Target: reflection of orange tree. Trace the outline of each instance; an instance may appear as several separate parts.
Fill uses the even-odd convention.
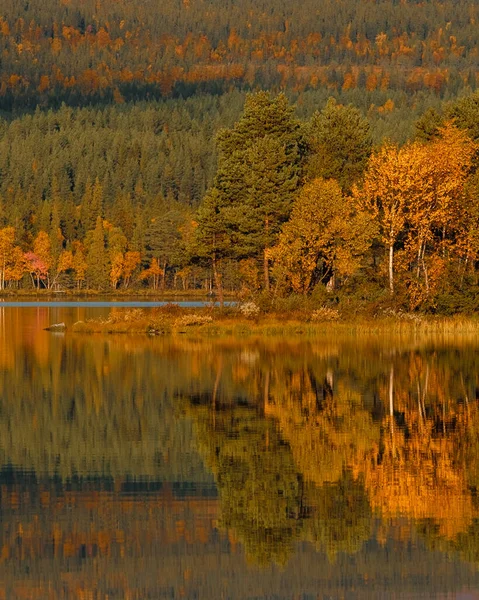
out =
[[[322,379],[310,369],[302,368],[292,375],[283,374],[272,382],[265,406],[265,414],[278,420],[282,435],[288,443],[297,469],[305,479],[305,503],[308,507],[310,517],[304,524],[304,535],[332,558],[340,551],[352,553],[359,551],[362,545],[371,536],[371,512],[362,482],[357,476],[358,467],[379,443],[379,426],[375,425],[370,414],[362,405],[360,395],[340,383],[338,393],[333,394],[331,373],[326,371]]]
[[[445,439],[434,439],[431,420],[419,426],[418,415],[411,413],[406,415],[410,430],[393,428],[383,436],[382,454],[365,463],[365,484],[373,507],[384,517],[406,516],[415,519],[432,519],[439,524],[439,530],[445,537],[454,537],[457,533],[466,529],[473,517],[472,501],[464,480],[464,473],[453,468],[453,441]],[[392,423],[390,417],[387,417],[384,424],[387,430]]]
[[[477,402],[469,402],[463,378],[460,386],[461,402],[452,401],[451,398],[457,397],[457,385],[462,377],[456,377],[456,397],[451,369],[443,368],[442,357],[410,353],[396,360],[389,373],[378,378],[380,382],[377,391],[386,410],[381,422],[374,421],[370,412],[364,408],[361,396],[344,378],[332,387],[326,373],[320,386],[309,368],[272,380],[264,412],[278,421],[283,439],[288,440],[295,463],[305,480],[317,486],[336,484],[349,469],[357,481],[364,481],[371,506],[382,517],[388,520],[404,515],[416,521],[428,518],[436,524],[437,533],[451,540],[466,532],[478,510],[473,505],[471,486],[477,486],[477,426],[473,425]]]
[[[387,388],[382,391],[389,399],[389,414],[383,419],[380,452],[372,456],[365,464],[364,472],[365,482],[373,508],[386,518],[405,516],[415,520],[428,519],[436,523],[436,529],[439,535],[452,540],[467,529],[475,516],[471,493],[467,484],[467,464],[458,460],[472,424],[471,415],[478,408],[468,404],[448,402],[444,395],[445,383],[441,370],[424,363],[416,356],[412,355],[408,364],[407,379],[408,385],[399,387],[392,366]]]
[[[430,549],[457,555],[463,560],[473,563],[479,568],[479,505],[477,491],[479,487],[479,405],[477,401],[471,402],[466,393],[464,405],[454,412],[449,409],[444,430],[450,430],[454,427],[453,435],[454,445],[449,452],[448,458],[457,479],[456,490],[450,486],[449,497],[442,490],[438,490],[436,511],[440,511],[443,505],[445,514],[442,521],[430,513],[424,515],[417,528],[419,533]],[[430,504],[435,507],[434,497]],[[449,481],[453,476],[449,475]],[[454,491],[458,492],[453,496]]]
[[[318,385],[310,373],[303,373],[301,377],[278,381],[276,390],[272,390],[265,407],[265,414],[275,417],[279,423],[282,434],[290,445],[297,466],[307,480],[322,486],[326,482],[336,482],[340,480],[345,469],[355,469],[360,465],[373,448],[377,448],[379,441],[379,427],[375,425],[369,412],[362,407],[360,395],[340,384],[338,392],[333,396],[327,380],[322,385],[318,404]],[[299,384],[300,394],[294,391]]]

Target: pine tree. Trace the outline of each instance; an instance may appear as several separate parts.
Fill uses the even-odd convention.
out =
[[[58,204],[55,200],[52,206],[51,219],[49,234],[51,245],[51,251],[53,262],[55,265],[63,249],[63,237],[60,225],[60,219],[59,208]]]
[[[276,241],[282,224],[286,221],[290,213],[294,196],[298,188],[298,178],[294,164],[289,161],[284,147],[278,139],[272,136],[266,136],[249,148],[245,155],[246,173],[245,171],[246,196],[244,205],[235,207],[236,213],[233,222],[239,224],[235,242],[237,249],[249,245],[251,251],[243,253],[245,256],[258,255],[263,257],[264,284],[265,290],[269,290],[269,268],[268,249],[272,247]]]
[[[197,214],[197,227],[193,236],[189,252],[194,262],[200,262],[205,260],[211,264],[216,290],[220,303],[223,304],[223,294],[222,275],[218,264],[220,260],[230,254],[232,242],[224,217],[224,206],[220,198],[220,194],[216,188],[212,188],[205,196]]]
[[[372,138],[368,121],[361,115],[360,111],[352,106],[344,106],[337,104],[334,99],[330,98],[322,112],[316,112],[307,126],[305,135],[309,149],[309,154],[307,166],[307,175],[311,178],[319,177],[337,179],[343,191],[347,192],[351,190],[352,184],[361,177],[365,169],[372,150]]]
[[[84,232],[85,233],[95,228],[98,217],[103,217],[103,189],[98,177],[93,185],[89,182],[87,182],[81,204],[80,218],[82,227]]]
[[[247,96],[243,114],[233,128],[221,130],[217,140],[219,154],[218,167],[213,189],[205,196],[203,217],[199,218],[198,235],[205,241],[210,239],[209,255],[218,259],[218,233],[222,241],[221,247],[223,256],[227,246],[233,258],[255,257],[262,260],[264,265],[264,287],[269,290],[269,267],[266,250],[275,241],[281,225],[289,216],[293,197],[301,181],[302,141],[299,123],[294,116],[294,107],[290,106],[286,97],[282,94],[273,98],[267,91]],[[215,225],[211,222],[214,214],[218,220],[220,231],[214,233]],[[204,225],[208,232],[203,236],[200,230]],[[228,244],[223,243],[225,238],[229,238]]]
[[[157,260],[165,275],[168,267],[178,263],[181,240],[181,235],[180,228],[184,221],[184,215],[179,206],[173,203],[173,205],[164,207],[162,211],[157,209],[149,221],[145,233],[145,255],[150,261],[153,257]],[[161,283],[163,289],[165,285],[165,277],[163,277]]]
[[[105,289],[108,287],[110,270],[109,257],[106,247],[106,238],[102,220],[99,215],[97,218],[95,229],[88,234],[87,239],[88,250],[87,257],[87,267],[86,274],[88,287],[92,289]]]

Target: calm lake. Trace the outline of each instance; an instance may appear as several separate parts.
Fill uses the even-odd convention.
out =
[[[0,599],[243,599],[430,598],[479,599],[479,340],[472,336],[380,336],[279,339],[117,336],[48,333],[43,328],[62,321],[69,325],[78,320],[108,314],[110,307],[43,305],[0,306]]]

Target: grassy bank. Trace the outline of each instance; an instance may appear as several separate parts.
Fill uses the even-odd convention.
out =
[[[172,304],[147,311],[140,309],[113,309],[108,317],[77,322],[70,329],[76,333],[129,333],[155,335],[193,334],[207,337],[228,336],[305,336],[395,333],[420,333],[479,334],[479,318],[459,316],[448,318],[399,313],[384,315],[374,318],[363,317],[343,320],[331,314],[305,314],[271,313],[246,316],[237,309],[214,309],[210,307],[201,309],[185,309]]]

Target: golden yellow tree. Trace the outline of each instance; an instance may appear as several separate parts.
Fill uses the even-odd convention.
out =
[[[142,271],[140,275],[140,279],[150,279],[152,283],[154,291],[158,289],[161,278],[165,275],[164,269],[160,267],[157,258],[152,258],[150,263],[150,267]]]
[[[372,154],[362,188],[353,190],[357,205],[370,212],[378,225],[382,241],[387,249],[389,290],[392,296],[395,290],[395,251],[401,246],[401,256],[404,269],[415,274],[415,282],[410,278],[410,295],[414,305],[424,298],[417,291],[418,281],[424,289],[426,297],[430,293],[433,280],[437,282],[441,273],[442,259],[447,258],[447,247],[461,219],[462,203],[467,178],[476,146],[465,133],[449,123],[439,130],[439,136],[430,143],[413,142],[401,147],[388,143]]]
[[[63,250],[60,254],[58,258],[55,275],[52,282],[52,287],[57,285],[60,276],[63,273],[74,268],[74,262],[73,255],[71,250]]]
[[[2,291],[5,287],[6,277],[6,272],[11,264],[14,257],[14,243],[15,231],[13,227],[8,227],[0,230],[0,288]]]
[[[298,293],[307,294],[316,282],[334,281],[335,275],[351,275],[359,268],[362,258],[370,243],[372,231],[370,217],[363,211],[354,211],[350,202],[343,196],[339,184],[334,180],[326,180],[319,178],[304,186],[294,204],[290,220],[283,226],[278,245],[270,252],[275,265],[274,273],[278,281]]]
[[[362,189],[355,188],[353,192],[356,202],[361,209],[369,211],[378,225],[382,241],[388,249],[388,268],[389,292],[394,295],[394,249],[404,227],[409,196],[408,188],[411,182],[409,171],[410,170],[408,148],[401,149],[395,145],[387,143],[371,156]]]
[[[121,252],[117,252],[111,257],[110,280],[111,285],[113,289],[116,289],[119,281],[123,274],[124,260],[123,254]]]
[[[17,284],[22,278],[24,274],[27,270],[24,254],[19,246],[14,246],[13,249],[11,260],[7,265],[5,270],[4,279],[4,284],[13,282]]]
[[[141,262],[140,252],[136,251],[129,251],[124,254],[123,260],[123,284],[126,289],[129,285],[131,280],[132,275]]]

